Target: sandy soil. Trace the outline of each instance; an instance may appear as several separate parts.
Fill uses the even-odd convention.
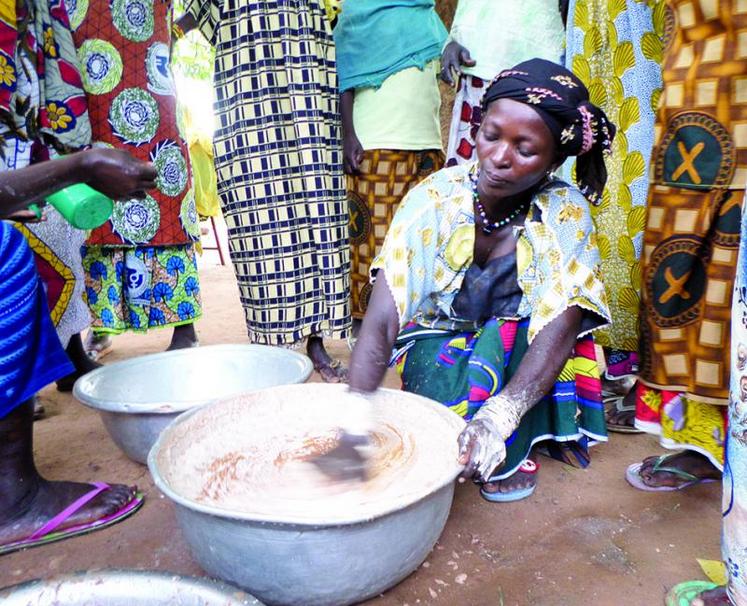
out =
[[[719,559],[720,484],[699,486],[682,493],[649,494],[630,489],[623,476],[626,465],[661,451],[652,437],[613,435],[609,444],[594,448],[592,466],[580,471],[542,457],[538,490],[530,500],[514,504],[491,504],[481,499],[477,489],[469,483],[458,485],[452,514],[438,545],[424,565],[408,579],[371,603],[384,605],[461,604],[476,606],[519,605],[553,606],[570,605],[659,605],[666,590],[678,581],[703,577],[695,558]],[[97,414],[76,403],[72,397],[48,388],[41,394],[49,417],[36,425],[36,458],[42,473],[54,479],[98,480],[137,483],[148,499],[141,512],[117,526],[82,537],[0,558],[0,587],[52,574],[106,567],[156,569],[195,575],[203,574],[193,560],[176,524],[173,507],[153,485],[146,468],[128,460],[109,439]],[[217,265],[217,255],[211,251],[200,262],[206,316],[197,325],[202,344],[245,342],[242,313],[231,267]],[[115,338],[115,351],[105,359],[106,363],[165,349],[170,336],[168,331],[155,331],[146,336],[128,335]],[[336,341],[331,347],[338,357],[348,358],[346,344]],[[386,385],[398,388],[397,377],[389,374]]]

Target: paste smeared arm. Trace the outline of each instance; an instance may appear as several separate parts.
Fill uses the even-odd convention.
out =
[[[363,392],[374,392],[380,385],[388,366],[394,344],[399,331],[399,317],[383,270],[379,270],[356,345],[353,351],[349,371],[349,385],[351,390]]]
[[[548,324],[539,333],[529,347],[516,372],[502,392],[486,401],[459,437],[460,451],[460,462],[466,465],[464,473],[466,477],[476,476],[485,482],[497,467],[502,463],[506,455],[505,442],[518,427],[523,417],[552,387],[572,351],[581,327],[582,311],[578,306],[569,308]]]

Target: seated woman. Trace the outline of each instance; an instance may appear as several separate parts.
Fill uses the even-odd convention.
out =
[[[0,220],[0,540],[0,555],[20,549],[47,543],[108,526],[123,519],[138,509],[144,500],[134,487],[97,482],[93,485],[69,482],[51,482],[40,476],[34,464],[32,437],[33,419],[32,397],[42,387],[70,373],[73,369],[51,322],[45,294],[35,267],[33,255],[24,236],[8,223]],[[13,171],[0,172],[0,219],[28,220],[34,215],[23,209],[45,196],[74,183],[85,182],[109,196],[130,195],[155,187],[155,171],[152,165],[135,160],[126,152],[109,149],[94,149]]]
[[[483,103],[484,117],[476,139],[478,162],[440,170],[411,191],[400,206],[371,272],[375,280],[371,299],[352,358],[349,381],[352,391],[369,392],[379,387],[393,348],[404,389],[435,399],[470,421],[460,438],[461,462],[466,465],[465,474],[483,481],[482,496],[491,501],[517,500],[530,495],[536,486],[536,465],[526,460],[534,444],[545,440],[552,455],[574,454],[585,466],[588,442],[607,440],[592,332],[610,322],[599,266],[600,258],[588,204],[599,201],[607,177],[602,152],[609,150],[615,129],[601,110],[590,103],[587,89],[572,73],[549,61],[533,59],[501,73],[488,88]],[[576,170],[581,191],[559,180],[552,173],[569,156],[577,156]]]

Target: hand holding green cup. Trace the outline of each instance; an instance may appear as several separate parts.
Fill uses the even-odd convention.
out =
[[[73,227],[83,230],[89,230],[100,226],[109,219],[113,211],[113,200],[84,183],[78,183],[70,186],[46,197],[47,202],[57,209],[60,213]]]

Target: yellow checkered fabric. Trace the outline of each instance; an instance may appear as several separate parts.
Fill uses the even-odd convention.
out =
[[[252,341],[277,345],[294,343],[312,334],[323,333],[344,338],[350,326],[348,216],[343,177],[334,44],[321,0],[287,2],[275,0],[194,0],[187,8],[216,49],[216,112],[219,123],[214,142],[218,189],[228,229],[229,248]]]

